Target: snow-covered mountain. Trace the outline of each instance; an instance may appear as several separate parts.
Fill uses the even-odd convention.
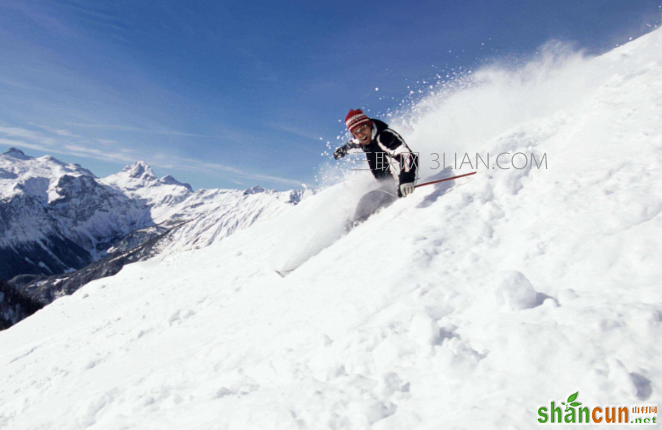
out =
[[[12,148],[0,156],[0,277],[8,280],[19,274],[32,273],[49,275],[75,270],[83,267],[95,259],[106,243],[152,223],[149,208],[145,202],[128,197],[121,190],[101,184],[91,172],[76,164],[66,164],[50,156],[36,158],[28,156],[18,149]]]
[[[181,226],[162,239],[157,246],[158,253],[162,255],[207,246],[232,234],[236,231],[248,227],[257,221],[288,209],[299,202],[306,196],[311,195],[314,191],[295,190],[280,192],[256,186],[243,191],[222,189],[201,189],[193,192],[189,184],[182,184],[169,175],[158,179],[145,162],[137,162],[118,173],[101,179],[101,183],[117,188],[130,198],[144,201],[149,208],[153,221],[161,228],[151,231],[150,236],[162,234],[165,228],[175,225]],[[113,252],[119,248],[128,249],[125,241],[121,241],[108,251]],[[146,229],[134,231],[132,235],[139,234]]]
[[[115,276],[96,280],[0,334],[0,426],[15,429],[154,428],[221,429],[418,429],[537,428],[538,408],[577,392],[582,406],[637,406],[662,404],[662,264],[662,77],[662,31],[658,30],[597,58],[570,57],[530,64],[520,70],[481,70],[466,88],[426,99],[407,139],[421,152],[437,149],[429,135],[451,133],[472,152],[547,154],[548,168],[480,168],[472,178],[420,188],[345,234],[343,225],[369,180],[363,175],[323,190],[298,204],[202,249],[176,253],[126,266]],[[462,127],[438,129],[449,117]],[[296,268],[283,278],[274,272],[284,267]]]
[[[160,242],[160,254],[165,255],[169,253],[205,247],[232,234],[236,231],[249,227],[260,219],[268,218],[285,210],[298,203],[306,196],[312,195],[313,191],[293,190],[285,192],[279,192],[272,190],[265,190],[260,187],[254,187],[244,191],[230,190],[199,190],[191,195],[185,200],[171,207],[167,213],[169,222],[174,222],[182,220],[192,220],[174,231]]]
[[[190,185],[180,183],[170,175],[158,179],[145,162],[139,161],[106,178],[97,178],[89,171],[76,164],[65,164],[50,156],[33,158],[13,147],[0,157],[0,279],[12,280],[12,285],[44,305],[63,295],[71,293],[92,279],[117,273],[127,263],[179,251],[206,246],[256,222],[290,207],[302,198],[303,191],[278,192],[255,187],[245,191],[216,189],[193,191]],[[114,257],[104,258],[108,253]]]
[[[150,209],[151,215],[155,223],[160,223],[166,220],[172,213],[171,208],[184,200],[194,192],[189,184],[182,184],[169,175],[158,179],[149,166],[143,161],[139,161],[131,165],[127,166],[118,173],[101,179],[100,183],[111,186],[123,191],[124,194],[134,199],[144,201]]]
[[[277,192],[255,187],[245,191],[227,190],[199,190],[195,193],[189,184],[182,184],[169,175],[159,179],[145,162],[139,161],[122,169],[119,173],[100,179],[77,164],[66,164],[50,156],[36,158],[28,156],[18,149],[12,148],[0,156],[0,251],[3,260],[0,266],[0,278],[9,279],[23,273],[50,275],[76,270],[105,255],[108,247],[131,232],[157,225],[171,226],[185,220],[197,220],[188,227],[188,234],[180,234],[171,240],[175,249],[185,249],[211,243],[253,223],[258,219],[284,209],[291,203],[296,204],[304,193],[300,191]]]

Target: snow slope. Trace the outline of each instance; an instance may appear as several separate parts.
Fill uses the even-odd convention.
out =
[[[273,272],[279,253],[294,252],[280,247],[289,235],[307,245],[311,235],[296,236],[307,220],[341,220],[354,183],[331,186],[290,209],[205,248],[127,266],[114,277],[94,281],[71,296],[64,297],[0,335],[0,427],[15,429],[360,429],[535,428],[538,407],[577,391],[586,405],[662,404],[662,288],[662,243],[662,41],[662,31],[658,30],[598,58],[566,57],[516,70],[483,70],[467,88],[425,99],[410,139],[418,151],[445,150],[422,143],[446,117],[449,106],[482,106],[489,100],[496,109],[476,110],[468,138],[459,129],[443,131],[462,149],[548,154],[549,169],[484,169],[469,179],[422,188],[339,238],[333,226],[319,239],[328,247],[309,246],[308,259],[284,279]],[[471,109],[457,111],[459,121],[471,125]],[[591,85],[564,85],[563,75]]]
[[[288,211],[302,199],[312,195],[312,191],[295,190],[280,192],[272,190],[265,190],[258,186],[245,190],[201,189],[191,194],[184,200],[176,204],[153,210],[153,214],[160,212],[160,218],[166,217],[166,224],[173,224],[183,220],[192,220],[171,233],[159,243],[160,253],[164,255],[204,247],[223,239],[239,230],[249,227],[258,221]]]

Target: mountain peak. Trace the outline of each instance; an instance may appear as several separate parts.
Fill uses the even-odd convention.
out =
[[[16,148],[13,147],[9,149],[9,150],[2,154],[3,155],[10,156],[17,159],[26,160],[34,158],[29,156],[28,156],[22,151]]]
[[[190,190],[191,191],[193,191],[191,185],[187,183],[182,183],[178,181],[173,177],[171,175],[167,175],[165,176],[159,180],[160,183],[168,185],[176,185],[183,186]]]
[[[171,176],[167,175],[160,179],[158,179],[148,164],[143,161],[136,161],[136,162],[123,168],[119,173],[104,178],[105,183],[109,183],[126,190],[132,190],[160,188],[163,185],[175,185],[183,187],[190,192],[194,192],[192,188],[189,184],[179,182]]]
[[[155,175],[147,163],[143,161],[138,161],[130,165],[129,165],[122,169],[122,172],[126,172],[132,178],[157,179]]]
[[[266,190],[258,185],[256,185],[244,191],[244,195],[256,194],[265,192]]]

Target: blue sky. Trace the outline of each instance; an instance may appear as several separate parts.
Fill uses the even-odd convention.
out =
[[[0,0],[0,153],[14,146],[33,156],[49,154],[66,162],[77,162],[104,177],[139,159],[148,162],[159,176],[169,174],[198,188],[246,188],[257,184],[282,190],[313,183],[316,170],[326,159],[320,155],[345,130],[341,121],[350,108],[363,107],[376,114],[394,107],[407,96],[409,83],[433,77],[441,68],[474,67],[495,57],[531,54],[550,38],[570,42],[590,53],[601,53],[651,30],[660,20],[662,0],[500,1],[341,2],[205,1],[30,1]]]

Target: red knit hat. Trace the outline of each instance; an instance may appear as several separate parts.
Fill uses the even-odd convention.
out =
[[[352,132],[364,124],[368,124],[372,126],[371,120],[364,114],[362,110],[359,109],[355,110],[350,110],[346,117],[346,125],[348,129]]]

